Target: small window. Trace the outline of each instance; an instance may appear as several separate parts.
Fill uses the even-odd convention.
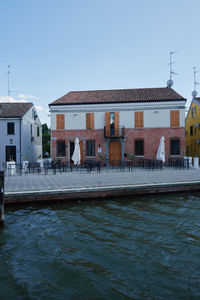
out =
[[[189,145],[187,145],[186,152],[187,155],[189,155]]]
[[[178,139],[171,139],[170,142],[170,155],[180,155],[180,140]]]
[[[37,137],[41,136],[40,135],[40,129],[41,128],[37,127]]]
[[[86,156],[95,156],[95,141],[86,141]]]
[[[7,134],[10,135],[14,135],[14,122],[8,122],[7,125]]]
[[[194,106],[194,115],[196,115],[196,106]]]
[[[65,151],[65,141],[57,141],[57,157],[60,157],[65,156],[66,152]]]
[[[30,128],[30,132],[32,138],[33,132],[33,127],[31,123]]]
[[[193,117],[194,113],[193,112],[193,108],[191,108],[191,117]]]
[[[190,136],[193,136],[193,126],[190,126]]]
[[[143,156],[144,154],[144,140],[135,140],[135,155],[139,155]]]

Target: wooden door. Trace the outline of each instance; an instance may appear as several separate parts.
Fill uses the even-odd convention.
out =
[[[80,162],[82,165],[83,161],[83,141],[79,141],[80,146],[80,150],[81,162]]]
[[[119,165],[121,162],[121,143],[118,141],[111,141],[109,145],[109,165]]]

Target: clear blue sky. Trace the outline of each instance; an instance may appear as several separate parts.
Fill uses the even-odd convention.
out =
[[[173,66],[174,71],[179,74],[173,77],[175,90],[188,99],[189,104],[193,87],[193,66],[200,66],[200,0],[65,0],[0,0],[0,99],[6,99],[7,93],[7,65],[11,64],[10,82],[13,98],[31,101],[37,106],[41,106],[39,114],[42,122],[49,122],[47,115],[48,104],[71,90],[82,90],[160,87],[165,86],[169,76],[169,52],[178,50],[172,60],[176,62]],[[200,81],[200,73],[197,73],[197,80]],[[200,96],[200,85],[196,87]]]

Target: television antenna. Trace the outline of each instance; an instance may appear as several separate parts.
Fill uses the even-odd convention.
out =
[[[198,93],[197,94],[196,87],[199,83],[200,85],[200,82],[197,82],[196,79],[196,73],[200,71],[196,69],[199,67],[197,66],[198,67],[193,67],[194,77],[194,91],[193,89],[192,95],[193,99],[196,98]]]
[[[11,92],[17,92],[15,91],[10,89],[10,71],[11,73],[10,68],[11,64],[9,64],[8,67],[8,72],[7,70],[8,78],[8,96],[10,96]]]
[[[7,70],[8,78],[8,95],[9,97],[11,92],[10,87],[10,66],[11,66],[9,63],[8,68],[8,72]]]
[[[178,52],[179,51],[171,51],[170,54],[170,64],[169,62],[170,70],[170,78],[167,82],[167,87],[171,88],[172,87],[174,83],[172,79],[172,75],[178,75],[178,73],[175,73],[172,69],[172,64],[176,63],[174,62],[172,62],[172,55]]]

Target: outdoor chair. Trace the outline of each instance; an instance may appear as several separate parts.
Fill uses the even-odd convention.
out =
[[[40,164],[38,163],[29,163],[28,166],[29,173],[40,173],[41,171]]]

